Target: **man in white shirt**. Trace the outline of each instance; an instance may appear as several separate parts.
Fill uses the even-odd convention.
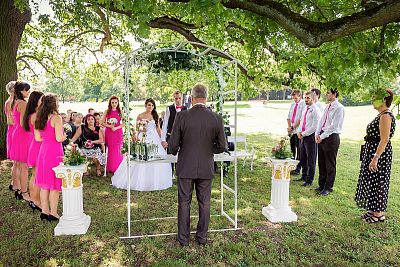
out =
[[[299,147],[299,140],[296,134],[298,128],[300,123],[301,115],[305,105],[304,101],[301,98],[301,90],[292,90],[291,96],[294,101],[291,105],[289,111],[287,119],[288,128],[287,129],[288,134],[290,137],[291,150],[295,159],[299,160],[300,156]],[[295,170],[290,173],[298,175],[301,167],[299,163]]]
[[[314,179],[316,163],[317,149],[317,145],[315,139],[315,132],[318,124],[321,117],[321,113],[319,109],[315,104],[316,95],[311,91],[310,91],[305,94],[305,101],[306,107],[303,112],[301,118],[300,124],[297,131],[297,135],[300,141],[300,162],[302,169],[302,175],[301,179],[304,180],[304,184],[301,186],[311,186]]]
[[[311,89],[311,91],[315,93],[316,97],[315,103],[314,103],[319,109],[321,113],[323,113],[325,106],[320,100],[321,92],[319,89],[315,88]]]
[[[166,108],[165,115],[163,121],[161,137],[162,145],[165,148],[169,147],[168,146],[168,140],[170,137],[172,131],[173,123],[174,123],[176,114],[181,111],[186,110],[187,108],[183,106],[183,103],[182,94],[180,91],[176,91],[173,95],[174,99],[174,104],[171,105]]]
[[[320,195],[327,196],[332,192],[336,174],[336,159],[340,143],[340,139],[339,135],[342,128],[345,114],[343,105],[337,101],[339,94],[337,89],[330,88],[326,94],[328,103],[325,108],[316,130],[316,134],[315,138],[318,145],[318,156],[319,178],[319,187],[315,189],[322,194]]]

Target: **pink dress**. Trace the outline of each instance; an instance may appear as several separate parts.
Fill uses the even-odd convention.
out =
[[[12,134],[14,129],[14,125],[8,125],[7,129],[6,142],[7,158],[10,159],[11,148],[12,142]],[[4,109],[4,111],[7,118],[7,109],[10,104],[11,106],[11,102],[6,102]]]
[[[116,171],[120,164],[123,159],[121,152],[123,141],[123,132],[121,128],[113,132],[110,128],[105,128],[105,142],[107,146],[108,151],[107,156],[107,171],[114,172]],[[117,110],[113,110],[108,113],[106,118],[108,123],[109,118],[116,118],[117,120],[116,127],[121,125],[121,118]]]
[[[40,134],[42,138],[42,141],[36,163],[36,171],[35,184],[42,189],[49,190],[57,190],[61,191],[62,180],[57,178],[52,168],[58,166],[60,162],[62,162],[64,154],[63,152],[62,143],[56,140],[55,129],[51,125],[51,120],[54,115],[52,115],[45,126],[44,130],[40,130]]]
[[[35,139],[34,134],[34,126],[31,122],[31,116],[29,119],[30,134],[29,135],[29,144],[28,157],[27,162],[29,167],[35,167],[39,151],[41,144],[41,142],[37,142]]]
[[[27,162],[29,143],[28,144],[29,138],[29,131],[27,131],[21,126],[20,122],[20,118],[21,114],[17,111],[18,104],[16,104],[13,109],[12,112],[14,123],[14,129],[11,138],[13,139],[10,154],[10,159],[18,162],[22,162],[26,163]]]

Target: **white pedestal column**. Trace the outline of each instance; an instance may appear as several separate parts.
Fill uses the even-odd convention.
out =
[[[278,159],[266,157],[267,162],[272,168],[271,203],[267,207],[263,207],[262,214],[270,221],[274,223],[281,222],[297,222],[297,216],[291,209],[289,205],[289,195],[290,175],[290,171],[295,169],[299,161],[290,159]]]
[[[58,224],[57,225],[54,230],[55,236],[64,235],[78,235],[86,233],[91,223],[91,218],[83,212],[83,187],[82,180],[83,174],[86,170],[86,165],[72,166],[66,166],[62,163],[53,169],[56,173],[56,177],[62,179],[62,189],[63,209],[63,213]]]

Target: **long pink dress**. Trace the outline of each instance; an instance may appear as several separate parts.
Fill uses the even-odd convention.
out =
[[[21,125],[20,122],[20,118],[21,114],[17,111],[18,104],[16,104],[13,109],[12,112],[14,123],[14,129],[11,138],[13,139],[10,154],[10,159],[18,162],[22,162],[26,163],[27,162],[29,143],[28,144],[29,138],[29,132],[24,129]]]
[[[28,157],[27,162],[29,167],[35,167],[41,144],[41,142],[37,142],[35,139],[34,134],[34,126],[31,122],[31,116],[29,119],[29,125],[30,129],[29,138],[30,138],[29,143]]]
[[[107,156],[107,171],[115,172],[119,166],[123,158],[121,151],[123,142],[123,132],[121,128],[113,132],[110,128],[105,128],[105,142],[107,146],[108,151]],[[106,119],[108,123],[109,118],[116,118],[117,120],[115,127],[121,125],[121,118],[117,110],[111,110],[107,115]]]
[[[49,190],[57,190],[61,191],[61,186],[62,182],[61,179],[56,178],[55,174],[52,168],[58,166],[60,162],[62,162],[64,154],[62,146],[62,143],[56,140],[55,129],[51,125],[51,120],[54,115],[52,115],[45,126],[44,130],[40,130],[40,134],[42,138],[42,143],[40,147],[39,152],[36,163],[36,171],[35,184],[42,189]]]
[[[14,125],[8,125],[7,129],[6,142],[7,158],[10,159],[11,148],[12,142],[12,134],[14,129]],[[10,107],[11,103],[6,101],[5,107],[4,108],[4,112],[7,118],[8,114],[7,109]]]

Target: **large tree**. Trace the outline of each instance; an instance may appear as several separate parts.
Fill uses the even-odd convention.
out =
[[[137,1],[125,0],[114,1],[108,0],[57,0],[50,1],[55,13],[54,19],[47,16],[41,17],[41,29],[53,38],[63,38],[63,51],[68,55],[70,50],[85,50],[95,54],[118,44],[124,49],[128,49],[122,40],[125,30],[131,31],[138,39],[143,38],[150,40],[156,36],[169,39],[172,34],[191,41],[203,42],[227,51],[239,58],[249,68],[241,70],[247,77],[260,83],[287,84],[304,88],[310,81],[305,81],[305,77],[313,77],[325,86],[340,86],[342,90],[352,91],[362,88],[376,77],[392,78],[398,73],[399,51],[397,46],[399,33],[400,1],[388,0],[339,0],[335,1],[321,0],[286,1],[280,0],[255,0],[251,1],[237,0],[190,0]],[[23,31],[30,18],[30,11],[24,0],[15,0],[18,5],[17,9],[13,4],[13,0],[2,0],[0,14],[1,63],[0,86],[17,77],[17,60],[21,61],[21,67],[25,68],[30,65],[30,60],[35,60],[46,66],[42,60],[52,58],[45,53],[52,52],[54,57],[53,41],[36,44],[32,47],[42,46],[40,57],[25,50],[23,55],[17,53]],[[3,112],[0,119],[0,153],[4,154],[5,125]],[[4,90],[0,90],[0,104],[4,104],[6,97]],[[153,29],[168,30],[169,34],[154,34]],[[62,60],[66,67],[74,60]],[[119,38],[120,42],[114,42],[114,38]],[[51,71],[55,68],[46,68]],[[99,48],[94,49],[93,44]]]

